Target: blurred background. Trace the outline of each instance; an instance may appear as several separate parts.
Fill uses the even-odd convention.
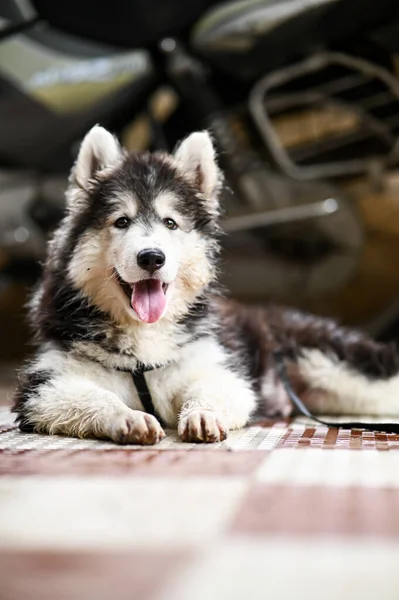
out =
[[[65,181],[85,132],[97,122],[116,133],[128,148],[136,150],[172,149],[178,141],[192,130],[208,128],[213,132],[227,180],[223,194],[224,224],[223,281],[235,297],[250,303],[275,301],[338,318],[343,323],[364,328],[383,339],[397,337],[399,318],[399,4],[394,0],[260,0],[218,2],[195,0],[184,3],[166,0],[115,0],[110,4],[87,0],[0,0],[0,328],[4,343],[0,345],[3,380],[30,350],[23,312],[28,292],[39,276],[47,239],[63,214]]]

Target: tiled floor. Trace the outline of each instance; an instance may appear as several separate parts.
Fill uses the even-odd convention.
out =
[[[0,410],[0,600],[77,600],[200,600],[329,599],[399,600],[399,436],[329,429],[300,420],[289,423],[265,423],[231,435],[225,443],[205,446],[179,444],[173,431],[155,448],[118,447],[111,443],[22,434],[13,427],[13,417],[6,406]]]

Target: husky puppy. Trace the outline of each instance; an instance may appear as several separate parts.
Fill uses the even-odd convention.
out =
[[[216,284],[219,247],[218,196],[221,178],[208,132],[193,133],[180,145],[174,155],[126,153],[113,136],[98,125],[86,135],[70,177],[66,198],[67,214],[50,242],[42,280],[30,303],[30,318],[38,345],[37,355],[22,369],[14,407],[21,430],[81,437],[109,439],[122,444],[155,444],[165,436],[160,421],[168,427],[177,428],[181,440],[189,442],[215,442],[225,439],[229,430],[243,427],[259,411],[266,415],[288,415],[291,410],[289,401],[274,372],[273,351],[280,347],[287,356],[292,383],[313,411],[328,413],[399,415],[399,392],[398,357],[394,349],[368,339],[365,335],[338,327],[334,322],[278,307],[248,309],[224,298]],[[144,374],[159,420],[144,411],[131,374],[140,365],[155,367]]]

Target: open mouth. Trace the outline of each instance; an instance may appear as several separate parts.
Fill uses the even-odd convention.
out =
[[[123,280],[115,269],[115,276],[118,282],[128,299],[131,306],[141,321],[148,323],[153,323],[159,320],[163,314],[166,306],[166,293],[168,288],[168,284],[162,282],[158,279],[150,278],[133,283],[129,283]]]

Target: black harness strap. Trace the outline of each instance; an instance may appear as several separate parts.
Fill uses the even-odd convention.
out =
[[[149,371],[154,369],[158,367],[149,367],[144,365],[140,365],[133,371],[131,371],[131,375],[135,386],[139,396],[141,402],[146,412],[154,416],[159,420],[152,399],[144,374]]]
[[[274,353],[274,356],[277,373],[292,403],[301,414],[321,424],[329,427],[347,429],[362,429],[372,431],[387,433],[399,433],[399,423],[383,423],[351,422],[331,422],[320,419],[311,413],[303,403],[291,387],[284,360],[284,354],[280,349]]]
[[[161,365],[148,366],[138,362],[136,369],[134,370],[120,368],[116,368],[116,370],[129,373],[131,374],[133,382],[135,386],[140,400],[146,412],[156,417],[158,421],[162,424],[162,420],[157,413],[145,378],[145,373],[156,369],[165,367],[168,363]]]
[[[136,369],[132,371],[127,369],[116,369],[118,370],[130,373],[138,394],[140,400],[144,408],[145,412],[154,416],[155,416],[162,426],[162,420],[158,414],[153,403],[150,391],[145,378],[145,373],[156,369],[165,367],[168,363],[161,365],[148,366],[138,362]]]

